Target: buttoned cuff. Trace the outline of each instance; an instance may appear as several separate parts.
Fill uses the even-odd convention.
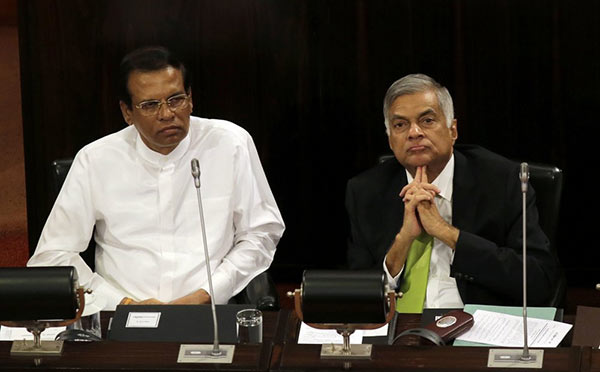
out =
[[[396,276],[392,276],[389,272],[386,265],[387,255],[386,255],[383,262],[383,268],[384,272],[385,272],[389,287],[394,290],[397,289],[398,285],[398,281],[399,279],[402,274],[404,266],[402,268]]]
[[[217,273],[212,277],[213,281],[214,299],[210,292],[208,282],[203,286],[201,288],[211,295],[211,301],[216,304],[227,304],[229,300],[233,295],[232,285],[228,277],[227,277],[221,273]]]

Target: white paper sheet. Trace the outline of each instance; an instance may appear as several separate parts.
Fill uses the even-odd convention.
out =
[[[33,336],[26,328],[16,327],[12,327],[0,326],[0,341],[28,340],[33,340]],[[41,340],[46,341],[53,341],[58,333],[66,329],[66,327],[51,327],[44,330],[41,334]]]
[[[388,324],[385,325],[379,328],[367,330],[363,330],[363,337],[372,337],[383,336],[387,336],[388,332]]]
[[[472,328],[456,339],[459,340],[483,343],[497,346],[510,347],[523,347],[523,317],[504,314],[482,310],[478,310],[473,314],[474,320],[474,324]],[[528,318],[527,324],[528,332],[528,346],[533,347],[557,347],[560,342],[566,335],[572,327],[572,325],[559,322],[532,318]]]
[[[343,344],[343,337],[334,330],[325,330],[313,328],[302,322],[301,325],[297,344]],[[356,330],[350,337],[350,344],[362,344],[363,330]]]

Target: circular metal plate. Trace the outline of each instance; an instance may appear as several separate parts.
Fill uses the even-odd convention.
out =
[[[457,318],[453,316],[444,316],[436,322],[436,326],[441,328],[445,328],[449,327],[453,325],[457,322]]]

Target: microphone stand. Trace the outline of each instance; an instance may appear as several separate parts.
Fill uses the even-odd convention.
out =
[[[194,183],[197,193],[197,197],[202,236],[208,280],[214,329],[214,340],[212,349],[207,345],[181,345],[179,354],[178,363],[232,363],[235,345],[219,345],[218,332],[218,325],[212,280],[208,247],[206,236],[205,221],[203,211],[201,192],[199,160],[192,158],[191,166]]]
[[[533,357],[530,355],[528,345],[527,318],[527,260],[526,219],[526,196],[528,185],[529,175],[527,163],[522,163],[520,175],[522,194],[522,212],[523,256],[523,311],[523,321],[524,343],[523,352],[521,358],[522,361],[531,361]]]
[[[543,350],[529,350],[528,343],[527,318],[527,239],[526,230],[527,226],[526,221],[526,196],[528,187],[529,175],[528,164],[524,162],[521,165],[519,176],[521,182],[522,200],[522,228],[523,250],[522,256],[523,266],[523,332],[524,344],[522,350],[514,349],[490,349],[488,360],[488,367],[498,367],[502,368],[509,367],[532,368],[541,368],[543,363]]]

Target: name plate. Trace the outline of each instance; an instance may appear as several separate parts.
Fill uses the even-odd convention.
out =
[[[156,328],[158,327],[161,314],[160,312],[131,312],[128,314],[127,321],[125,327],[128,328]]]

